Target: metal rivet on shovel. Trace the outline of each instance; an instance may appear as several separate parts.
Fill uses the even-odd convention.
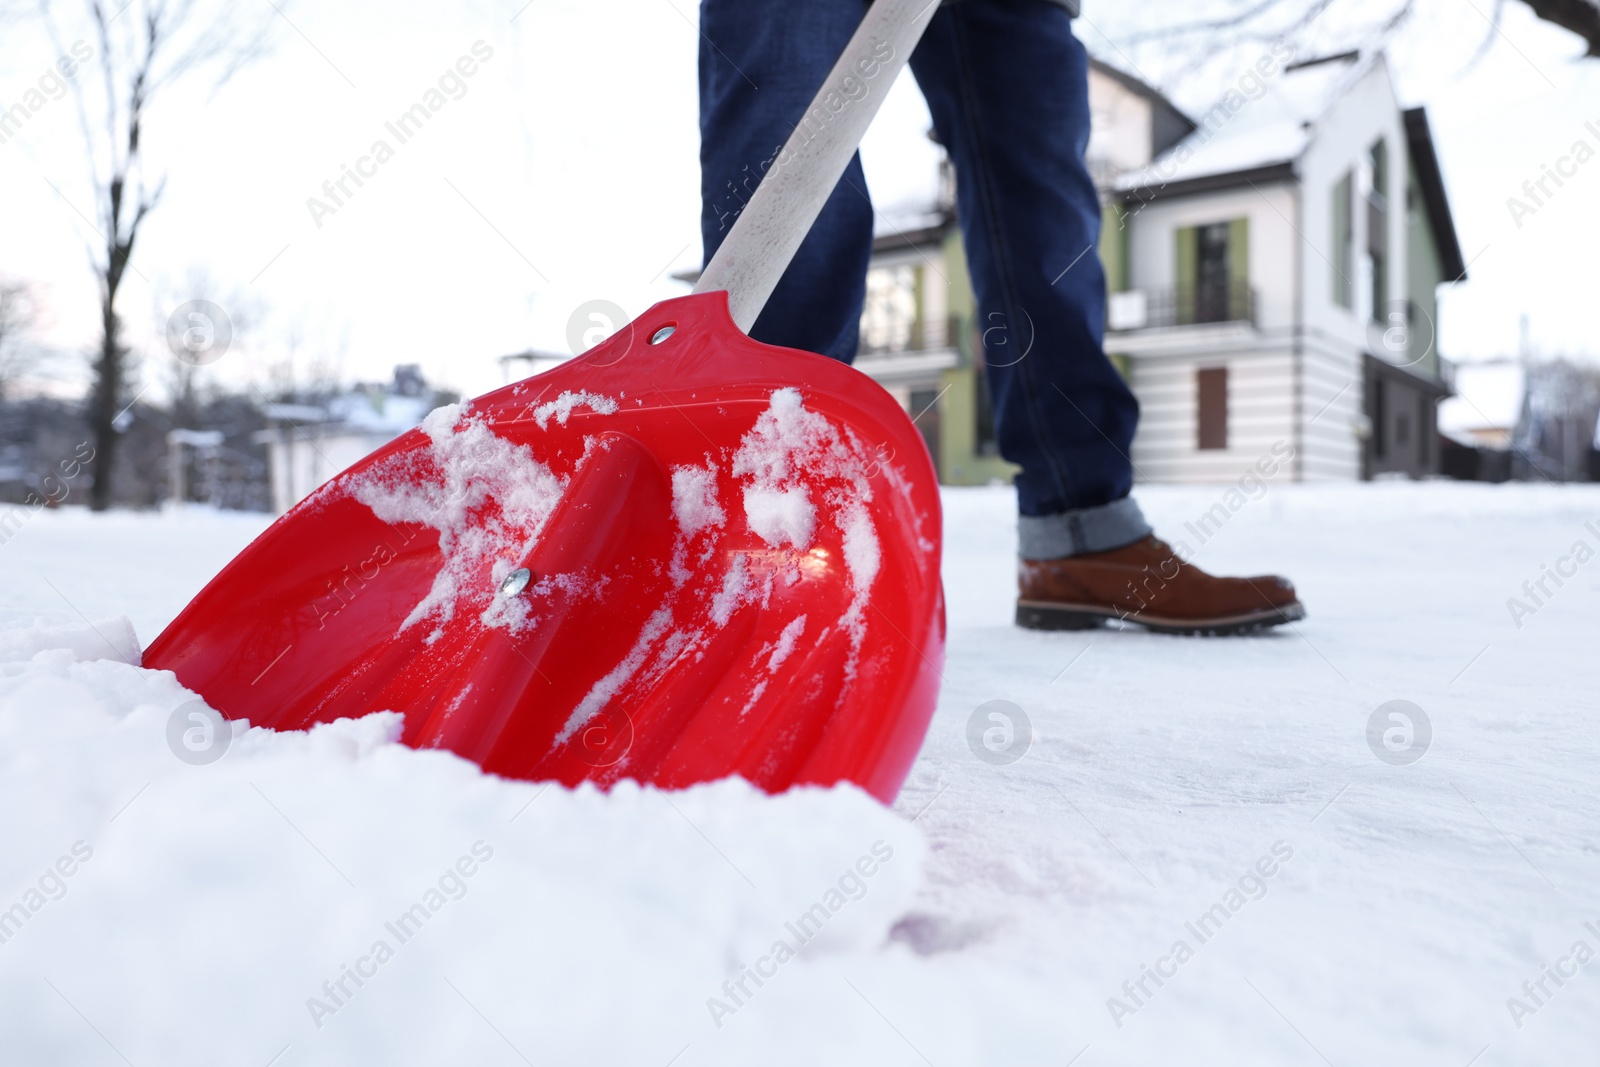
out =
[[[661,343],[672,335],[675,331],[675,325],[668,325],[662,327],[655,332],[649,340],[652,345]]]
[[[499,587],[499,594],[505,597],[515,596],[524,590],[531,580],[531,571],[527,568],[517,568],[508,574],[502,581]]]

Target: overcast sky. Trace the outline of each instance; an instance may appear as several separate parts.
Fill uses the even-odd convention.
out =
[[[472,395],[501,383],[495,356],[532,347],[566,351],[568,319],[585,300],[606,299],[633,313],[685,289],[669,273],[698,264],[697,129],[695,119],[696,10],[690,0],[511,0],[462,6],[400,2],[286,6],[272,54],[213,93],[206,79],[184,84],[156,105],[146,136],[147,153],[167,179],[165,199],[146,224],[120,304],[133,343],[149,356],[142,378],[160,385],[161,323],[182,299],[209,297],[256,323],[214,373],[260,380],[297,338],[301,373],[315,357],[334,362],[344,378],[387,378],[394,363],[420,362],[431,379]],[[1600,61],[1579,62],[1579,42],[1508,2],[1500,35],[1478,64],[1469,63],[1489,30],[1490,0],[1421,0],[1418,17],[1390,43],[1400,101],[1429,107],[1471,280],[1444,293],[1438,343],[1447,359],[1476,359],[1514,352],[1523,313],[1538,350],[1600,357],[1594,262],[1600,242],[1600,157],[1584,165],[1547,204],[1515,224],[1505,202],[1582,139],[1600,151]],[[48,102],[0,152],[0,276],[36,283],[45,305],[44,335],[53,346],[76,353],[93,343],[96,288],[86,265],[93,210],[71,98]],[[1228,54],[1175,82],[1181,59],[1118,45],[1143,25],[1200,11],[1192,2],[1088,0],[1079,32],[1094,53],[1125,68],[1132,64],[1197,113],[1237,77]],[[897,83],[864,148],[871,188],[880,208],[914,204],[932,195],[934,153],[924,135],[928,116],[908,75]],[[0,105],[13,104],[57,58],[44,34],[16,25],[0,32]],[[417,135],[401,144],[385,129],[478,45],[475,71]],[[384,138],[395,150],[334,213],[314,218],[306,203]],[[1346,20],[1389,4],[1336,4]]]

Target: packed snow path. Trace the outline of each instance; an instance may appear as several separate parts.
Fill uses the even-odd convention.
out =
[[[1584,1062],[1600,1039],[1600,724],[1600,491],[1584,487],[1389,484],[1327,487],[1144,489],[1137,494],[1159,532],[1220,573],[1282,572],[1296,580],[1310,618],[1267,637],[1201,640],[1112,631],[1041,635],[1012,628],[1013,496],[1003,489],[945,492],[949,653],[939,714],[893,813],[850,788],[765,797],[734,781],[669,795],[625,786],[608,795],[488,779],[457,758],[395,746],[391,715],[295,734],[243,733],[209,766],[176,759],[168,724],[192,694],[129,661],[265,520],[193,510],[173,515],[31,513],[0,542],[0,799],[8,827],[0,854],[0,1062],[100,1064],[873,1064],[1434,1064],[1451,1067]]]

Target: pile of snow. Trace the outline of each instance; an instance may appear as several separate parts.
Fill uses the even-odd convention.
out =
[[[685,465],[674,468],[672,472],[673,514],[684,537],[691,537],[704,529],[721,526],[726,521],[726,513],[718,502],[716,488],[717,467],[709,461],[705,467]]]
[[[839,433],[824,415],[806,410],[799,390],[787,387],[773,392],[768,409],[762,413],[734,456],[733,473],[746,479],[743,495],[744,509],[750,528],[774,548],[788,543],[803,551],[809,547],[814,536],[817,516],[806,482],[822,476],[857,476],[865,489],[865,475],[853,469],[861,467],[859,459],[841,445]]]
[[[399,746],[400,717],[386,713],[285,734],[235,724],[221,759],[200,766],[183,757],[172,723],[186,724],[197,699],[170,676],[111,656],[99,633],[130,634],[126,620],[6,632],[0,669],[0,806],[29,816],[9,832],[0,862],[0,1053],[6,1063],[96,1062],[119,1053],[135,1064],[314,1063],[508,1063],[508,1043],[537,1063],[665,1063],[686,1046],[706,1049],[697,1062],[736,1062],[789,1028],[788,1015],[820,1012],[859,960],[881,954],[918,883],[923,847],[918,830],[851,786],[768,797],[735,779],[670,794],[625,783],[608,793],[494,779],[452,755]]]

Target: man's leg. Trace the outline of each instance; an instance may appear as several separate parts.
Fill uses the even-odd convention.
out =
[[[699,62],[701,153],[702,232],[705,262],[709,262],[841,53],[865,11],[863,0],[702,0]],[[871,254],[873,217],[859,155],[851,163],[749,334],[764,343],[809,350],[848,362],[855,358],[868,262]]]
[[[1022,556],[1038,560],[1110,550],[1148,537],[1150,529],[1129,495],[1133,475],[1128,455],[1139,412],[1136,399],[1101,349],[1106,287],[1097,250],[1101,208],[1082,156],[1089,134],[1086,55],[1062,7],[1039,0],[968,0],[941,9],[910,63],[957,170],[958,208],[977,301],[978,321],[1001,455],[1023,468],[1017,479]]]
[[[1062,7],[1039,0],[963,0],[940,10],[910,62],[957,171],[958,208],[977,302],[981,337],[1001,454],[1023,468],[1016,479],[1019,509],[1019,624],[1037,628],[1086,628],[1116,617],[1170,633],[1235,633],[1277,625],[1305,616],[1290,583],[1277,577],[1217,578],[1191,566],[1155,537],[1129,494],[1132,482],[1131,444],[1138,417],[1138,402],[1102,350],[1105,282],[1096,247],[1100,228],[1100,204],[1082,157],[1089,135],[1087,58]]]

